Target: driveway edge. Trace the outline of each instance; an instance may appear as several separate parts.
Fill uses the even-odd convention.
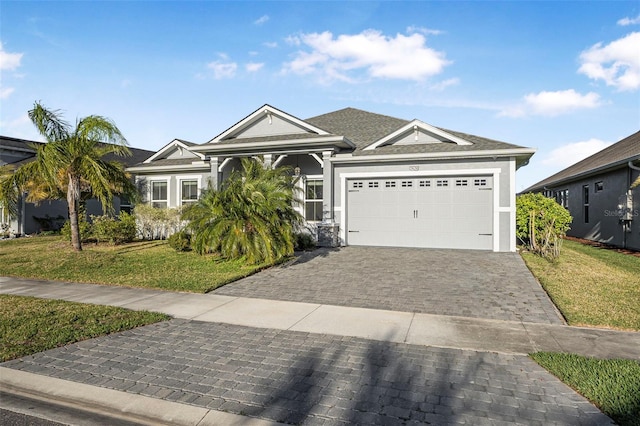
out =
[[[113,390],[12,369],[0,367],[0,389],[4,392],[100,415],[138,423],[145,425],[156,425],[160,424],[200,426],[209,425],[227,425],[274,426],[280,423],[223,412],[140,395]]]

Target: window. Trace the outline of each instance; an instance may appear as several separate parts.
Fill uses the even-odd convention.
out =
[[[468,181],[465,179],[457,179],[456,182],[456,186],[468,186]]]
[[[197,202],[198,196],[198,187],[197,180],[181,180],[181,204],[183,205]]]
[[[168,202],[167,193],[168,195],[167,186],[167,181],[151,181],[151,205],[156,208],[168,208]]]
[[[131,215],[133,207],[129,198],[121,194],[120,199],[120,212],[125,212]]]
[[[429,180],[420,180],[419,185],[421,187],[430,187],[431,185],[431,181]]]
[[[305,184],[305,219],[308,221],[322,221],[323,217],[322,207],[323,203],[323,181],[320,179],[308,179]],[[362,183],[360,182],[354,182],[354,187],[362,187]],[[355,183],[359,183],[361,186],[356,186]]]
[[[487,180],[485,179],[474,179],[474,186],[486,186],[487,184]]]
[[[448,180],[444,179],[445,180],[438,180],[436,181],[436,185],[439,187],[447,187],[448,185]]]
[[[378,188],[379,186],[379,182],[375,181],[372,181],[368,183],[368,187],[371,188]]]
[[[396,182],[394,181],[386,181],[385,183],[385,187],[388,188],[395,188],[396,186]]]
[[[584,223],[589,223],[589,185],[584,185],[583,188],[583,213]]]
[[[566,208],[568,208],[568,189],[563,189],[565,190],[561,190],[555,191],[555,199],[557,203]]]
[[[603,191],[604,188],[603,181],[599,181],[594,184],[594,189],[596,193],[599,192]]]
[[[358,182],[353,182],[352,187],[355,188],[362,188],[363,186],[363,182],[357,181]]]
[[[401,184],[402,187],[412,187],[413,183],[412,181],[402,181]]]

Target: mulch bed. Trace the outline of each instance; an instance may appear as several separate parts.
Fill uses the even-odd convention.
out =
[[[616,251],[617,252],[633,256],[640,258],[640,251],[629,249],[625,249],[607,244],[585,239],[575,237],[565,236],[565,239],[577,242],[594,247],[599,248]]]

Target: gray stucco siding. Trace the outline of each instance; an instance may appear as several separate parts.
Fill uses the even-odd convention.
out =
[[[141,194],[142,202],[151,202],[150,193],[151,183],[155,181],[167,182],[167,207],[174,208],[181,205],[181,181],[186,180],[196,180],[198,183],[198,188],[200,192],[208,187],[209,179],[211,175],[207,172],[175,172],[171,173],[139,174],[136,177],[136,184]]]
[[[498,233],[494,246],[495,251],[513,251],[515,247],[513,220],[515,208],[512,204],[515,194],[512,185],[512,170],[515,166],[514,160],[504,159],[493,161],[472,160],[458,161],[432,161],[418,160],[381,163],[372,158],[371,162],[348,163],[334,162],[331,173],[333,187],[331,192],[325,187],[325,208],[330,210],[326,219],[338,223],[342,228],[347,217],[346,204],[348,189],[342,187],[350,179],[360,176],[364,177],[407,176],[442,176],[452,178],[463,176],[492,176],[496,200],[494,202],[494,233]],[[343,228],[341,235],[344,244],[346,236]],[[327,198],[328,194],[332,194],[332,201]],[[333,209],[329,208],[333,202]]]
[[[632,219],[628,226],[628,233],[623,226],[620,207],[632,182],[640,175],[638,171],[625,167],[605,173],[594,175],[578,180],[560,185],[546,187],[547,190],[557,191],[568,190],[568,208],[573,218],[570,229],[567,235],[579,238],[583,238],[622,247],[640,250],[640,187],[636,187],[631,193],[633,201],[630,213]],[[584,191],[585,185],[589,192],[588,222],[585,221],[585,214]],[[602,189],[596,192],[596,183],[602,183]]]

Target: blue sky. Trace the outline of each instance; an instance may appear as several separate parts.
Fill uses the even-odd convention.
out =
[[[171,1],[39,2],[1,0],[0,5],[0,135],[41,140],[25,114],[37,99],[49,108],[62,110],[68,120],[96,113],[113,119],[133,146],[156,151],[175,137],[203,144],[265,103],[303,119],[349,106],[406,119],[417,118],[430,124],[539,149],[529,164],[517,173],[519,190],[640,129],[640,3],[636,1],[586,1],[288,2],[280,1],[258,2]]]

